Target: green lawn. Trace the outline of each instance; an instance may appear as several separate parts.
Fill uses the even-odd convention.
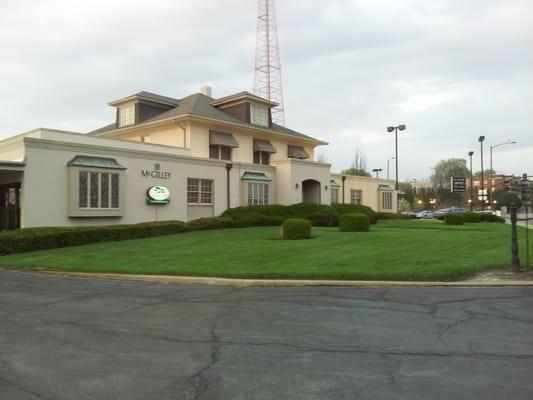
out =
[[[462,226],[446,226],[438,221],[382,221],[371,227],[370,233],[341,233],[335,228],[313,228],[313,240],[288,241],[279,239],[280,227],[214,230],[137,240],[97,244],[9,255],[0,257],[0,268],[38,268],[54,270],[96,272],[249,278],[400,280],[456,280],[479,271],[493,267],[508,267],[510,260],[510,226],[502,224],[490,223],[469,224]],[[522,240],[521,248],[524,252],[525,244]],[[522,238],[525,229],[520,229]]]

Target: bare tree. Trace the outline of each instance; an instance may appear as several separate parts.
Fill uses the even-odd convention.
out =
[[[363,148],[357,147],[355,151],[353,160],[351,164],[350,168],[341,171],[342,174],[349,175],[366,176],[370,177],[372,175],[366,170],[367,166],[367,159],[366,154]]]
[[[367,158],[366,153],[363,148],[359,147],[355,149],[355,151],[353,160],[351,166],[352,169],[363,171],[366,171],[367,165]]]

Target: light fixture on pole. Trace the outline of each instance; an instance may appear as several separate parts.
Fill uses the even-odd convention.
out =
[[[494,191],[494,181],[493,160],[493,149],[500,146],[512,144],[516,144],[517,142],[516,141],[512,141],[509,139],[507,140],[509,141],[498,144],[491,146],[490,147],[490,187],[488,193],[488,199],[491,204],[492,202],[493,196],[492,192]]]
[[[390,171],[389,165],[390,167],[390,162],[391,160],[395,160],[395,157],[393,157],[387,160],[387,180],[390,180],[389,169]]]
[[[379,169],[374,169],[371,171],[376,173],[376,179],[379,179],[379,172],[383,171],[382,170],[381,168]]]
[[[468,154],[470,158],[470,198],[469,203],[470,207],[470,211],[473,211],[473,201],[474,197],[473,180],[473,172],[472,157],[474,154],[473,150],[472,152],[471,150]]]
[[[478,141],[480,142],[481,156],[481,210],[484,211],[485,204],[485,200],[484,181],[484,174],[483,153],[483,143],[485,139],[485,136],[479,136]]]
[[[402,124],[401,124],[397,126],[391,126],[387,127],[387,131],[390,133],[395,132],[395,160],[396,168],[395,190],[399,190],[398,171],[398,130],[402,131],[406,129],[406,125]]]

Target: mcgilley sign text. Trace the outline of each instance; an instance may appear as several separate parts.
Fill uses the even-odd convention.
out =
[[[169,172],[159,171],[155,170],[149,171],[151,170],[141,170],[141,175],[144,179],[145,178],[164,179],[167,180],[171,178],[171,173]]]

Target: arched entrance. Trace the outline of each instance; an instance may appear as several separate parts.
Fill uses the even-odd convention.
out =
[[[321,187],[320,182],[313,179],[307,179],[302,182],[302,201],[308,203],[315,203],[319,204],[321,200]]]

